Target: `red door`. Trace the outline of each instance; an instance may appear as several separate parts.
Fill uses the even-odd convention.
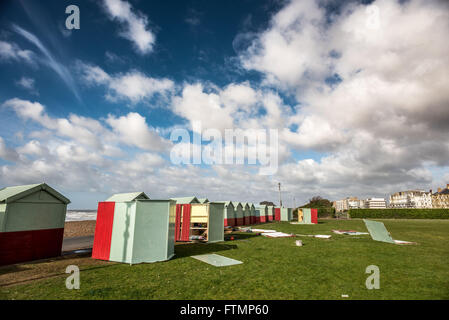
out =
[[[99,202],[98,206],[93,247],[92,252],[92,258],[96,259],[105,260],[109,260],[112,234],[114,215],[115,206],[115,202]]]
[[[317,209],[311,209],[311,223],[315,224],[319,223],[317,221]]]
[[[181,241],[189,241],[190,239],[190,231],[191,211],[191,204],[184,204],[183,207],[183,215],[182,224],[181,237]]]
[[[279,208],[275,208],[275,219],[276,221],[280,221],[281,219],[281,209]]]

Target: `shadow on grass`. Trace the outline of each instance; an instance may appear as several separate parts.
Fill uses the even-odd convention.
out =
[[[237,249],[237,246],[232,244],[216,243],[193,243],[191,244],[187,244],[179,245],[175,246],[175,255],[174,259],[189,257],[195,255],[207,254],[222,251],[228,250]]]
[[[225,240],[230,240],[232,236],[235,239],[233,240],[238,240],[249,239],[254,237],[258,237],[260,235],[253,233],[247,233],[241,232],[243,233],[234,233],[226,234],[225,236]]]
[[[4,275],[10,273],[14,273],[26,271],[30,269],[31,268],[26,268],[25,266],[21,265],[7,265],[9,266],[4,266],[0,267],[0,275]]]

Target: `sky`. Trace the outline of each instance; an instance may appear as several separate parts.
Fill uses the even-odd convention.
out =
[[[407,0],[346,1],[326,0],[155,1],[129,0],[13,1],[0,2],[0,187],[45,182],[71,199],[70,209],[95,209],[98,202],[117,192],[145,191],[153,200],[194,195],[202,198],[251,202],[271,201],[279,203],[278,182],[284,206],[305,204],[313,195],[335,200],[350,196],[387,198],[390,193],[408,189],[435,190],[449,183],[449,5],[446,1]],[[276,170],[270,174],[261,174],[262,163],[247,162],[253,146],[247,145],[244,163],[223,164],[219,161],[184,164],[174,163],[171,155],[176,146],[192,151],[197,147],[195,123],[201,123],[204,149],[210,144],[203,134],[209,129],[224,135],[227,129],[277,131],[277,139],[261,143],[277,160]],[[65,9],[72,4],[79,8],[79,29],[68,29],[65,22],[73,12]],[[189,132],[192,139],[181,144],[170,138],[179,129]]]

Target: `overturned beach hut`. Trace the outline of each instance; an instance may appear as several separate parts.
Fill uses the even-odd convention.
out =
[[[244,216],[243,225],[250,225],[251,223],[251,211],[249,203],[243,201],[242,206]]]
[[[267,211],[268,209],[266,205],[261,205],[255,208],[256,215],[256,223],[263,223],[267,222],[267,215],[268,217]]]
[[[0,189],[0,265],[5,265],[59,256],[61,254],[67,205],[71,201],[46,184],[42,183],[38,184],[8,187]]]
[[[223,213],[224,221],[224,226],[234,226],[236,225],[235,212],[234,207],[231,201],[218,201],[219,203],[223,203],[224,205]]]
[[[298,208],[298,222],[302,224],[317,224],[317,209],[305,208]]]
[[[171,200],[149,200],[147,195],[141,192],[117,194],[98,204],[97,217],[92,254],[92,258],[96,259],[134,264],[148,262],[146,263],[168,260],[174,255],[174,226],[175,202]]]
[[[236,226],[242,226],[244,223],[244,209],[241,202],[232,202],[232,203],[234,207],[234,213],[236,221]]]

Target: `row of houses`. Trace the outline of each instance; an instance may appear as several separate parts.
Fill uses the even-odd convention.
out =
[[[447,184],[445,188],[438,188],[438,192],[433,193],[431,189],[427,192],[422,190],[410,190],[397,192],[389,196],[389,201],[388,206],[384,198],[372,198],[364,200],[361,200],[356,197],[350,197],[340,200],[334,201],[333,204],[337,212],[341,212],[357,208],[433,208],[449,208],[449,184]]]
[[[377,198],[359,199],[356,197],[349,197],[344,199],[335,201],[333,202],[333,206],[336,210],[338,212],[348,211],[350,209],[364,208],[371,209],[379,209],[387,207],[386,202],[384,198]]]

